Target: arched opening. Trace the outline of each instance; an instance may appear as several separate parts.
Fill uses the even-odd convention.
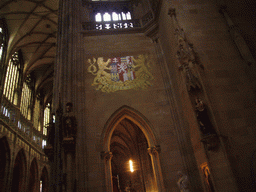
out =
[[[35,157],[32,162],[30,167],[29,176],[28,191],[33,192],[37,192],[39,187],[38,172],[38,168],[37,163]]]
[[[114,192],[123,191],[138,191],[143,192],[150,191],[154,191],[155,185],[152,164],[150,156],[147,151],[148,147],[147,141],[143,133],[137,125],[130,120],[125,118],[117,125],[112,135],[110,143],[110,150],[113,156],[111,160],[112,174],[113,190]]]
[[[26,160],[24,150],[20,150],[16,157],[14,164],[12,179],[12,187],[11,191],[14,192],[21,192],[25,191],[25,182],[26,174],[25,176],[26,170]]]
[[[10,167],[10,149],[6,137],[4,137],[0,139],[0,187],[0,192],[5,191],[6,186],[7,182],[8,175]]]
[[[48,173],[46,167],[44,167],[42,171],[42,173],[40,179],[40,192],[47,192],[48,190]]]
[[[143,192],[164,191],[163,181],[159,157],[159,146],[157,143],[152,127],[150,127],[148,122],[144,116],[130,107],[124,106],[115,112],[108,121],[104,129],[102,136],[102,140],[103,148],[102,157],[105,163],[105,169],[106,191],[109,192],[121,190],[139,191]],[[134,172],[129,171],[129,160],[132,160],[134,168]]]

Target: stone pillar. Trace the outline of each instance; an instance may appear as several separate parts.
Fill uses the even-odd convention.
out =
[[[64,179],[63,180],[65,188],[65,192],[73,192],[75,188],[75,176],[74,171],[76,166],[75,161],[75,140],[74,138],[65,138],[63,139],[64,155],[64,160],[65,162],[63,164],[65,167]]]
[[[106,192],[112,192],[113,190],[112,175],[111,160],[113,156],[112,152],[103,152],[101,153],[101,157],[104,161],[105,167],[105,174],[106,188]]]
[[[143,142],[138,144],[139,153],[141,164],[142,177],[144,182],[145,191],[154,191],[156,186],[155,187],[156,183],[155,182],[153,173],[151,160],[149,155],[146,149],[148,148],[148,146],[147,142]]]
[[[160,147],[158,146],[153,146],[155,147],[148,148],[148,153],[150,154],[151,158],[152,164],[155,180],[157,187],[157,191],[160,192],[164,192],[165,190],[164,186],[162,173],[160,163],[159,157]]]
[[[190,132],[192,143],[194,150],[195,157],[199,168],[202,163],[207,163],[212,174],[212,185],[216,191],[226,191],[227,189],[230,191],[238,191],[237,184],[236,184],[223,142],[223,138],[219,134],[218,126],[215,119],[206,90],[204,80],[201,76],[205,75],[204,67],[200,60],[199,56],[194,49],[192,45],[187,38],[183,29],[181,28],[177,19],[175,9],[170,8],[168,13],[172,19],[175,29],[175,33],[177,40],[177,48],[178,68],[183,71],[184,78],[187,88],[188,97],[190,100],[191,105],[187,106],[184,106],[184,111],[191,107],[195,109],[196,112],[194,116],[186,114],[190,121],[191,130],[196,127],[197,129]],[[203,143],[198,146],[199,142]],[[186,98],[182,98],[185,102]]]

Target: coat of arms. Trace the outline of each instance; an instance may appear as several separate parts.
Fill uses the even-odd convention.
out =
[[[87,71],[96,76],[91,86],[95,86],[97,90],[100,90],[104,92],[114,92],[119,90],[138,89],[144,89],[152,85],[152,81],[154,78],[150,71],[151,67],[150,66],[151,61],[148,55],[140,55],[137,57],[130,56],[122,57],[107,58],[105,61],[103,57],[88,59],[88,63],[90,64]]]

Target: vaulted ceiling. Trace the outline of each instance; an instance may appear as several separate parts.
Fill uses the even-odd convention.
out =
[[[16,51],[21,50],[23,57],[24,64],[23,79],[30,75],[35,78],[35,85],[36,93],[40,93],[43,94],[46,101],[51,99],[53,84],[53,76],[56,51],[56,40],[58,24],[58,0],[0,0],[0,18],[4,18],[7,25],[9,37],[8,46],[8,55]]]
[[[8,48],[8,53],[12,53],[20,49],[23,55],[24,65],[23,75],[24,79],[29,74],[34,77],[36,81],[35,84],[36,93],[40,93],[44,95],[45,101],[50,101],[52,93],[53,83],[54,66],[56,51],[56,40],[58,24],[58,12],[59,0],[0,0],[0,18],[4,18],[7,24],[9,37]],[[240,28],[241,32],[254,56],[256,56],[255,35],[255,17],[253,6],[255,2],[250,0],[242,1],[235,0],[231,1],[225,0],[221,2],[226,4],[228,13],[233,20]],[[89,0],[80,0],[84,2]],[[132,0],[135,2],[140,2],[136,0]]]

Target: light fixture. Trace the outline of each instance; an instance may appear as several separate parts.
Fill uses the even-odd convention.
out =
[[[133,165],[133,161],[131,160],[129,160],[130,170],[132,172],[134,172]]]

